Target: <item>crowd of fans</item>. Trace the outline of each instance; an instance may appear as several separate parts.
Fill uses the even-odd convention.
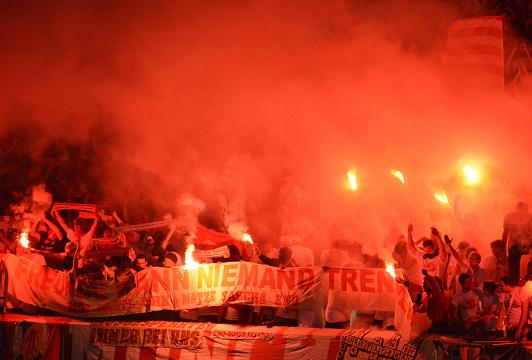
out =
[[[415,311],[426,313],[432,323],[431,331],[443,334],[460,334],[472,338],[492,338],[510,336],[518,340],[526,336],[530,337],[532,318],[530,279],[532,281],[532,262],[524,263],[524,256],[528,256],[532,239],[532,217],[525,203],[519,202],[515,211],[507,215],[504,220],[502,238],[490,243],[491,253],[483,260],[478,250],[466,241],[462,241],[455,247],[452,240],[446,235],[442,237],[437,229],[433,228],[430,237],[414,241],[412,224],[409,226],[407,239],[396,244],[393,255],[404,275],[397,280],[408,288],[411,296],[415,303]],[[526,266],[526,272],[520,271]]]
[[[430,237],[415,238],[412,224],[407,229],[407,234],[396,241],[392,254],[398,274],[397,281],[408,288],[416,312],[425,313],[432,323],[431,331],[442,334],[460,334],[470,337],[488,337],[511,336],[517,339],[531,335],[532,314],[530,285],[526,280],[532,280],[532,263],[527,260],[532,240],[532,217],[525,203],[519,202],[515,211],[504,218],[502,238],[490,243],[491,253],[481,255],[476,247],[466,241],[456,242],[432,227]],[[116,211],[98,209],[94,213],[78,210],[58,210],[53,207],[48,211],[26,216],[7,231],[0,230],[0,247],[2,252],[16,253],[52,268],[69,273],[77,290],[93,297],[106,296],[106,284],[114,283],[113,291],[126,292],[134,285],[134,274],[149,267],[175,268],[184,265],[187,230],[179,228],[171,219],[141,230],[117,231],[125,224]],[[316,311],[293,308],[272,309],[239,305],[230,305],[220,307],[183,311],[175,314],[175,318],[184,321],[211,321],[246,324],[270,324],[290,326],[316,326],[323,325],[327,327],[374,326],[393,328],[393,313],[381,312],[363,312],[352,309],[329,311],[317,316]],[[201,258],[203,262],[251,261],[278,267],[311,266],[318,265],[326,267],[385,267],[380,257],[364,254],[362,244],[337,241],[319,254],[300,244],[276,248],[272,242],[263,242],[251,255],[242,252],[237,246],[229,245],[227,255],[219,257]],[[29,246],[23,247],[20,242],[21,223],[32,224],[28,232]],[[526,273],[520,270],[527,266]]]

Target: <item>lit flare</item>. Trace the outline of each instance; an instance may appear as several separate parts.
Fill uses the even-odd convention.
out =
[[[405,184],[405,179],[403,174],[400,170],[394,169],[391,170],[391,175],[398,179],[402,184]]]
[[[441,191],[439,192],[435,192],[434,195],[435,199],[442,203],[446,205],[449,205],[449,201],[447,195],[445,191]]]
[[[464,179],[467,185],[473,186],[478,184],[479,183],[481,178],[480,173],[476,168],[469,164],[468,164],[463,167],[463,169]]]
[[[352,170],[349,170],[347,173],[347,178],[350,186],[353,191],[357,191],[358,188],[357,177],[356,173]]]
[[[195,245],[191,244],[187,246],[185,253],[185,264],[183,268],[187,270],[195,269],[199,267],[199,262],[195,261],[193,257],[194,249],[195,251]]]
[[[253,240],[250,234],[248,233],[244,233],[241,238],[242,241],[245,242],[252,244],[253,244]]]
[[[19,241],[20,245],[26,249],[29,249],[30,242],[28,237],[28,233],[24,231],[20,234],[20,238]]]
[[[397,277],[394,266],[392,263],[387,263],[386,266],[386,272],[387,272],[395,279]]]

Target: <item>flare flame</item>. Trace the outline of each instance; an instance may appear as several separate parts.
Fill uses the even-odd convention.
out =
[[[391,175],[398,179],[402,184],[405,184],[405,179],[403,174],[400,170],[394,169],[391,170]]]

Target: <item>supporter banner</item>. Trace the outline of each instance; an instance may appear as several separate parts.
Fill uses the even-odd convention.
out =
[[[4,292],[12,307],[17,307],[19,302],[52,310],[68,315],[90,317],[122,315],[162,310],[174,310],[189,309],[230,304],[243,304],[278,307],[293,306],[310,297],[320,289],[322,268],[297,268],[281,269],[259,264],[242,262],[202,264],[195,269],[185,270],[181,268],[150,268],[136,274],[134,278],[126,278],[116,281],[94,280],[87,276],[78,277],[74,290],[67,273],[53,270],[22,257],[9,254],[3,258],[4,270]]]
[[[201,348],[203,340],[203,330],[209,326],[209,324],[203,323],[190,323],[159,321],[147,321],[143,322],[101,322],[91,323],[90,336],[90,343],[100,345],[123,346],[152,347],[161,347],[193,350]]]
[[[224,246],[210,250],[194,250],[193,254],[193,258],[197,261],[200,262],[205,259],[220,258],[227,258],[230,256],[230,252],[228,247],[227,246]]]
[[[350,309],[365,310],[395,311],[396,305],[396,286],[399,286],[393,278],[384,269],[368,268],[361,269],[347,268],[329,268],[327,274],[329,295],[328,308],[336,310]]]
[[[360,359],[378,359],[401,360],[412,360],[416,359],[419,346],[424,338],[417,339],[413,342],[409,342],[400,335],[390,331],[374,331],[362,329],[352,329],[346,331],[342,336],[338,353],[337,360]]]
[[[269,328],[262,326],[243,326],[223,324],[189,323],[176,323],[175,331],[182,333],[188,331],[195,331],[200,334],[198,346],[192,347],[137,346],[125,344],[118,346],[108,341],[93,341],[98,331],[115,331],[137,329],[128,322],[119,322],[109,326],[98,324],[91,324],[90,341],[90,346],[85,345],[83,355],[85,359],[95,358],[108,360],[121,359],[173,359],[177,360],[194,359],[231,359],[235,357],[256,360],[279,359],[318,359],[333,360],[337,358],[340,337],[345,330],[330,329],[273,327]],[[157,328],[156,322],[149,321],[144,323],[147,329]],[[81,337],[86,336],[82,329],[72,331],[75,337]],[[81,344],[85,343],[82,337],[75,342]],[[161,340],[161,333],[157,333],[157,341]],[[83,358],[79,353],[73,359]],[[165,327],[159,329],[163,331]]]

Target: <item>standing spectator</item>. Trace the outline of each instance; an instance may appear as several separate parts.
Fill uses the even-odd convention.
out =
[[[290,248],[286,247],[279,248],[278,258],[270,258],[262,254],[259,254],[259,259],[264,263],[268,265],[277,267],[282,268],[298,266],[292,259],[292,252]],[[295,308],[287,307],[285,308],[278,308],[274,321],[276,326],[298,326],[299,311]]]
[[[411,256],[415,257],[418,262],[422,265],[422,269],[426,270],[430,276],[439,278],[443,281],[445,277],[445,271],[448,257],[440,235],[436,228],[431,228],[431,239],[423,240],[423,250],[419,250],[416,246],[413,240],[413,228],[412,224],[409,224],[408,231],[408,249],[410,252]]]
[[[504,220],[503,229],[502,240],[505,247],[508,251],[508,255],[509,275],[515,286],[519,283],[520,265],[522,255],[528,254],[532,239],[532,215],[528,211],[528,205],[523,202],[518,202],[515,211],[507,214]]]
[[[467,332],[471,332],[476,329],[477,329],[480,324],[480,301],[482,297],[482,293],[477,289],[473,289],[471,277],[469,274],[464,273],[459,276],[459,283],[461,286],[461,290],[457,293],[455,295],[452,301],[452,314],[453,322],[463,328]]]
[[[420,304],[417,309],[418,312],[426,312],[428,317],[432,322],[430,331],[436,333],[447,333],[449,330],[449,303],[444,295],[442,283],[439,278],[433,277],[425,273],[423,284],[424,295]]]
[[[482,321],[486,335],[493,335],[497,332],[497,327],[498,317],[501,307],[500,297],[498,293],[496,293],[497,286],[495,282],[488,280],[483,283],[482,289],[483,295],[481,302],[481,311]]]
[[[499,320],[504,328],[508,330],[506,331],[517,340],[521,339],[522,332],[526,323],[529,310],[529,296],[523,288],[514,285],[514,280],[508,276],[504,276],[501,280],[502,297],[503,305],[499,316]]]
[[[486,273],[486,278],[494,282],[498,282],[506,274],[507,260],[505,249],[503,241],[499,239],[494,241],[490,243],[491,253],[493,253],[484,259],[483,267]]]
[[[445,234],[445,241],[449,248],[453,257],[462,268],[468,268],[465,272],[471,276],[472,285],[474,289],[475,288],[481,289],[486,278],[484,270],[480,268],[481,256],[478,252],[473,252],[469,253],[468,258],[468,263],[465,263],[461,258],[459,254],[452,245],[452,240]]]
[[[421,265],[411,254],[407,249],[407,244],[403,241],[399,241],[395,246],[392,256],[396,262],[396,268],[401,269],[402,275],[401,280],[406,283],[409,293],[414,301],[421,292],[423,281]]]

